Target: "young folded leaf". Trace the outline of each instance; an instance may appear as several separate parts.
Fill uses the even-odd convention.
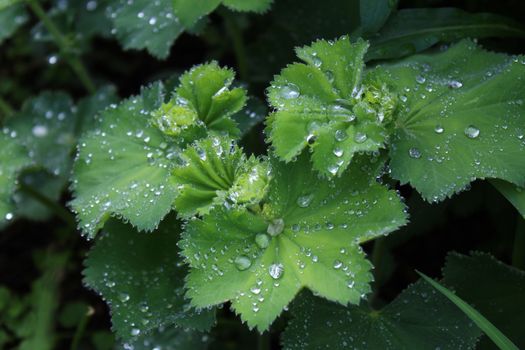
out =
[[[318,41],[309,46],[297,49],[297,56],[307,63],[295,63],[282,70],[280,75],[276,77],[268,91],[269,102],[276,110],[268,119],[269,139],[275,149],[275,154],[287,162],[291,161],[307,147],[312,149],[313,167],[325,176],[331,177],[342,174],[348,166],[357,152],[371,152],[379,150],[385,143],[387,134],[385,126],[390,120],[397,103],[396,96],[380,81],[369,80],[361,81],[364,65],[363,59],[369,44],[362,40],[351,43],[348,37],[342,37],[334,42]]]
[[[154,232],[145,234],[137,232],[129,225],[113,220],[107,224],[85,261],[84,282],[103,296],[111,308],[113,329],[120,338],[127,340],[142,336],[161,327],[179,326],[179,327],[203,330],[209,329],[214,324],[214,312],[210,310],[198,312],[190,307],[189,301],[184,298],[183,284],[186,273],[185,266],[177,262],[177,244],[179,237],[179,223],[170,217]]]
[[[108,109],[101,114],[99,127],[81,140],[75,165],[73,187],[75,198],[70,204],[77,213],[81,228],[89,237],[93,237],[111,215],[122,217],[140,230],[153,230],[172,207],[176,194],[176,186],[170,179],[172,171],[179,159],[178,155],[187,144],[205,136],[211,131],[235,135],[239,132],[230,116],[243,108],[245,99],[245,91],[239,88],[229,89],[233,79],[233,71],[221,68],[215,62],[198,66],[181,76],[180,85],[171,99],[165,103],[165,92],[162,84],[158,83],[142,90],[141,95],[126,100],[116,107]]]
[[[259,161],[255,156],[247,159],[242,151],[231,138],[214,135],[204,139],[200,140],[183,152],[180,157],[183,164],[176,167],[173,172],[172,182],[178,187],[179,192],[175,201],[175,206],[179,214],[183,217],[190,217],[196,214],[201,215],[207,214],[215,205],[224,205],[230,207],[237,205],[246,205],[258,203],[265,196],[268,189],[268,163]]]
[[[0,133],[0,219],[0,225],[14,218],[14,205],[11,197],[15,190],[16,189],[18,173],[24,168],[32,164],[33,163],[26,149],[19,144],[15,134],[8,134]]]
[[[261,209],[215,207],[205,218],[190,221],[186,227],[181,243],[182,253],[190,265],[190,272],[187,279],[188,294],[193,305],[202,308],[231,301],[233,308],[251,328],[255,327],[262,331],[266,330],[301,288],[305,287],[324,297],[342,304],[357,303],[370,291],[371,267],[359,244],[397,229],[406,222],[405,208],[396,193],[379,184],[375,181],[379,160],[374,165],[364,158],[355,162],[349,176],[331,181],[319,179],[316,173],[310,170],[311,165],[307,157],[301,156],[297,162],[287,164],[271,159],[272,176],[270,181],[268,199]]]
[[[525,104],[523,100],[525,89],[525,57],[515,57],[484,51],[471,41],[465,40],[440,53],[413,56],[397,63],[381,66],[369,74],[397,89],[402,102],[395,114],[395,128],[391,140],[390,150],[392,175],[403,183],[411,183],[428,201],[439,201],[463,189],[476,178],[499,178],[520,186],[525,185]]]

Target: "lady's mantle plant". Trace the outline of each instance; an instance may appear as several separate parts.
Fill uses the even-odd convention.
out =
[[[489,179],[525,216],[525,57],[487,51],[471,39],[456,39],[496,32],[506,36],[525,36],[514,22],[494,15],[470,15],[454,9],[402,9],[385,25],[393,5],[364,6],[377,2],[360,2],[360,27],[349,35],[296,48],[297,62],[285,66],[265,90],[270,113],[255,114],[246,86],[234,81],[235,73],[213,61],[195,66],[181,75],[175,87],[173,79],[144,86],[138,95],[119,102],[112,87],[95,88],[72,46],[84,47],[92,35],[115,36],[125,48],[146,49],[158,58],[167,58],[172,43],[184,31],[201,32],[209,14],[222,5],[233,11],[265,12],[272,0],[115,0],[70,2],[66,11],[52,4],[49,17],[37,0],[0,2],[1,41],[30,19],[26,7],[40,19],[56,42],[60,53],[92,95],[75,103],[66,93],[45,92],[25,102],[20,112],[5,121],[0,138],[0,224],[33,214],[27,198],[31,183],[43,184],[39,200],[58,201],[72,171],[70,208],[75,212],[79,230],[88,238],[96,240],[85,262],[84,283],[102,295],[110,306],[114,331],[120,340],[150,344],[145,338],[162,331],[193,339],[205,337],[226,304],[250,328],[265,333],[282,313],[293,315],[283,334],[283,346],[288,349],[407,348],[473,348],[482,334],[459,310],[421,280],[410,286],[379,311],[371,308],[366,300],[376,301],[372,262],[363,251],[363,243],[388,235],[408,223],[410,209],[395,189],[398,184],[411,186],[428,202],[438,202],[468,188],[473,181]],[[461,282],[477,289],[472,301],[494,320],[501,314],[483,306],[482,301],[500,288],[510,288],[508,305],[518,304],[525,286],[523,273],[508,268],[487,255],[475,253],[470,257],[449,254],[443,275],[444,281],[464,293]],[[243,82],[250,72],[238,28],[249,16],[234,20],[225,8],[217,11],[231,40]],[[299,6],[290,6],[283,0],[280,31],[300,20],[316,26],[313,9],[332,5],[306,0]],[[246,151],[250,128],[263,119],[267,150],[254,155]],[[422,35],[438,18],[448,25],[436,21],[440,40],[457,42],[428,50],[438,39]],[[332,28],[348,27],[351,17],[316,32],[316,37],[332,37]],[[429,24],[420,31],[420,22],[407,33],[400,24],[415,18]],[[61,27],[74,26],[74,39],[60,33]],[[282,54],[275,32],[271,54]],[[57,210],[73,232],[74,219]],[[206,36],[212,46],[219,31]],[[63,14],[67,23],[53,24]],[[374,246],[374,255],[381,254],[381,245]],[[289,33],[277,33],[284,43]],[[49,64],[56,65],[57,56],[50,56]]]
[[[97,242],[87,261],[86,282],[111,301],[116,331],[124,338],[136,336],[161,325],[175,324],[204,330],[211,321],[212,307],[228,302],[250,328],[266,331],[302,288],[342,305],[357,304],[371,291],[371,266],[360,245],[365,242],[387,234],[407,223],[406,208],[398,194],[380,181],[386,172],[402,183],[409,183],[429,201],[438,201],[466,188],[474,179],[496,178],[524,187],[525,171],[525,149],[525,107],[523,103],[525,58],[485,51],[468,39],[436,52],[416,55],[392,63],[364,66],[368,42],[342,37],[334,41],[320,40],[296,50],[303,63],[293,63],[282,70],[267,90],[272,111],[267,120],[268,156],[247,156],[237,142],[242,134],[234,120],[236,113],[241,113],[246,103],[246,90],[232,87],[234,73],[213,63],[197,66],[181,76],[179,86],[171,93],[160,82],[142,90],[142,94],[102,111],[97,128],[82,138],[74,168],[74,199],[71,205],[77,213],[81,229],[92,239],[103,226],[107,233]],[[129,224],[103,224],[111,217],[118,217],[140,230],[155,231],[147,236],[135,237]],[[179,243],[177,220],[163,218],[174,210],[183,224]],[[136,286],[150,285],[152,277],[161,287],[137,291]],[[141,265],[125,270],[121,269],[131,257]],[[146,251],[139,241],[147,238],[152,247]],[[187,270],[186,279],[172,277]],[[137,307],[151,311],[137,312]]]

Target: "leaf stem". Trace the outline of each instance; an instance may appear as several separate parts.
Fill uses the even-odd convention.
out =
[[[40,4],[38,0],[26,0],[28,5],[36,16],[40,19],[53,38],[61,53],[61,54],[68,63],[79,79],[85,88],[90,94],[95,94],[96,88],[85,67],[77,56],[70,51],[70,44],[66,37],[63,35],[55,24],[47,14]]]
[[[246,56],[246,51],[243,39],[242,33],[234,19],[229,12],[225,10],[220,12],[223,19],[225,28],[228,35],[231,39],[234,53],[237,63],[239,74],[240,79],[244,81],[248,81],[248,69]]]
[[[20,190],[30,196],[49,209],[58,217],[61,219],[73,230],[76,226],[76,222],[74,218],[70,212],[60,205],[56,203],[52,200],[29,185],[22,183],[20,185]]]
[[[77,327],[71,343],[71,350],[77,350],[80,343],[85,333],[86,327],[90,318],[93,314],[93,309],[89,306],[80,321]]]
[[[257,349],[260,350],[271,350],[270,335],[269,331],[266,332],[262,334],[260,334],[258,333],[257,345]]]
[[[517,219],[516,230],[514,240],[512,258],[512,265],[516,267],[521,269],[525,269],[525,221],[521,215],[517,215]]]

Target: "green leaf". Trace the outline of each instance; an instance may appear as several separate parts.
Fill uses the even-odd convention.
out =
[[[245,90],[239,88],[229,89],[235,75],[231,70],[221,68],[213,62],[195,67],[181,76],[179,86],[170,100],[165,103],[164,89],[160,82],[142,91],[141,95],[124,101],[116,107],[103,111],[100,116],[100,125],[81,140],[77,159],[75,163],[73,188],[75,197],[71,205],[77,213],[83,231],[92,237],[111,215],[123,217],[140,230],[152,230],[172,208],[177,186],[170,179],[172,170],[182,150],[187,144],[204,137],[211,131],[227,134],[238,135],[239,131],[230,116],[240,111],[245,104]]]
[[[121,216],[140,230],[153,230],[161,220],[171,209],[177,189],[168,181],[173,165],[172,159],[178,150],[174,141],[168,140],[161,131],[150,123],[150,114],[161,106],[164,97],[162,85],[158,82],[147,89],[143,89],[141,95],[124,101],[116,107],[105,110],[101,115],[99,128],[86,135],[80,140],[78,153],[74,168],[73,186],[74,198],[70,205],[77,214],[81,229],[91,238],[111,215]]]
[[[15,208],[11,198],[17,186],[17,177],[20,170],[32,164],[32,160],[28,155],[27,150],[17,142],[16,133],[11,133],[11,135],[3,133],[0,133],[0,149],[2,150],[0,153],[0,225],[15,218],[13,212]]]
[[[521,187],[515,185],[501,180],[490,180],[491,184],[501,193],[505,196],[510,203],[516,208],[521,215],[525,218],[525,190]]]
[[[481,253],[474,253],[470,256],[457,254],[448,254],[443,273],[445,285],[452,288],[458,296],[470,304],[506,335],[520,348],[525,347],[525,335],[523,331],[523,316],[525,312],[525,305],[523,297],[525,290],[525,272],[502,263],[487,254]],[[479,349],[488,349],[493,348],[493,344],[487,338],[483,338],[480,343]]]
[[[7,4],[0,3],[0,23],[2,24],[0,27],[0,44],[14,34],[16,30],[28,21],[29,17],[26,11],[24,4],[13,1],[7,1]]]
[[[112,104],[116,104],[118,102],[118,98],[115,87],[111,85],[107,85],[100,88],[92,95],[84,98],[79,101],[77,105],[77,112],[79,121],[76,129],[78,134],[91,130],[95,128],[97,119],[94,117],[97,115],[103,110]]]
[[[177,17],[185,27],[190,27],[194,25],[197,21],[200,18],[207,15],[216,9],[220,4],[222,0],[202,0],[198,1],[188,0],[171,0],[173,4],[174,12]]]
[[[235,75],[234,71],[229,69],[220,67],[217,62],[213,61],[210,63],[196,66],[181,76],[180,81],[180,85],[176,90],[176,101],[179,106],[190,108],[195,112],[197,117],[211,130],[225,132],[234,135],[240,134],[235,123],[231,118],[234,114],[238,112],[245,106],[246,100],[246,91],[242,88],[231,88]]]
[[[122,344],[122,349],[145,350],[157,349],[168,350],[183,350],[187,349],[196,350],[208,350],[209,336],[204,333],[196,331],[172,327],[168,328],[161,327],[159,330],[145,336],[139,337],[135,340]]]
[[[374,33],[378,31],[382,27],[389,17],[391,13],[397,6],[399,0],[360,0],[360,26],[359,30],[360,34]]]
[[[303,294],[293,305],[291,309],[293,317],[282,336],[284,349],[289,350],[299,349],[303,350],[326,349],[368,349],[372,350],[401,349],[473,349],[481,333],[457,307],[421,280],[407,288],[392,302],[380,310],[374,310],[366,305],[344,307],[313,296],[309,294]]]
[[[190,307],[188,302],[184,297],[184,279],[187,269],[177,261],[179,222],[168,218],[162,224],[159,229],[151,233],[138,233],[130,226],[112,219],[105,227],[103,232],[90,252],[85,263],[84,282],[91,288],[101,294],[111,307],[113,328],[120,338],[131,339],[155,330],[160,327],[166,327],[175,325],[202,330],[207,329],[214,323],[214,314],[210,311],[197,312]]]
[[[39,95],[26,101],[23,105],[21,111],[7,121],[6,126],[7,132],[14,133],[21,144],[25,146],[35,163],[42,166],[54,175],[65,174],[70,168],[69,158],[76,143],[75,130],[77,116],[71,99],[67,94],[59,92],[44,92]]]
[[[380,163],[355,162],[348,176],[331,181],[321,180],[310,169],[311,165],[304,155],[297,161],[287,165],[274,159],[271,164],[272,175],[267,203],[263,205],[262,210],[255,208],[249,210],[242,208],[227,209],[223,207],[216,208],[203,218],[189,221],[180,244],[191,268],[187,279],[188,295],[195,307],[206,307],[230,301],[233,308],[251,328],[256,327],[261,331],[265,331],[301,288],[305,287],[331,300],[344,304],[352,303],[357,304],[364,295],[370,291],[371,265],[365,258],[360,243],[391,232],[406,222],[404,207],[396,193],[378,184],[374,176]]]
[[[392,15],[380,32],[370,38],[371,46],[366,56],[366,60],[394,58],[406,56],[422,51],[439,42],[449,42],[464,38],[509,37],[525,37],[525,26],[517,21],[496,14],[484,13],[470,13],[454,8],[421,8],[417,9],[403,9]]]
[[[268,91],[269,102],[276,110],[271,116],[268,123],[270,139],[277,155],[288,163],[309,146],[313,152],[312,158],[314,168],[326,176],[341,175],[350,163],[355,153],[378,151],[384,144],[386,133],[383,123],[388,123],[396,102],[394,97],[385,86],[378,82],[368,81],[361,85],[361,77],[364,66],[363,60],[368,44],[361,40],[351,44],[347,36],[333,42],[317,41],[310,46],[297,49],[297,54],[306,64],[296,63],[287,67],[276,77]]]
[[[61,196],[68,183],[69,175],[69,170],[65,173],[59,176],[54,175],[42,169],[37,168],[35,169],[30,168],[21,172],[17,180],[23,185],[30,187],[53,202],[59,202]],[[19,190],[13,196],[13,200],[15,204],[14,215],[37,221],[43,221],[47,220],[55,214],[51,209],[22,190]]]
[[[419,273],[421,277],[451,301],[473,321],[500,349],[507,350],[518,349],[508,338],[480,313],[475,309],[452,292],[442,285],[423,274]]]
[[[238,112],[231,117],[237,124],[242,136],[245,136],[266,118],[268,112],[268,108],[264,102],[260,99],[254,97],[250,97],[247,101],[246,106],[242,111]]]
[[[114,9],[113,22],[116,33],[115,33],[119,40],[126,49],[147,49],[150,53],[158,58],[165,59],[169,54],[171,46],[177,37],[182,33],[184,29],[183,25],[173,12],[172,0],[158,0],[154,1],[146,0],[136,0],[132,1],[122,0],[115,0]]]
[[[196,214],[200,215],[207,214],[215,205],[223,205],[232,206],[258,203],[266,194],[268,189],[268,163],[262,163],[254,157],[247,159],[240,148],[236,146],[234,141],[227,137],[212,136],[198,141],[181,154],[183,165],[177,166],[173,172],[173,182],[178,186],[179,192],[175,201],[175,206],[179,214],[183,217],[190,217]]]
[[[396,90],[400,95],[401,104],[394,115],[395,129],[391,137],[391,146],[390,150],[392,175],[403,183],[409,183],[419,191],[426,200],[437,201],[464,189],[475,178],[498,178],[521,186],[525,185],[525,141],[524,137],[525,111],[523,96],[525,89],[525,80],[517,78],[525,74],[525,58],[483,51],[470,41],[463,41],[442,53],[419,55],[388,65],[384,65],[369,73]]]

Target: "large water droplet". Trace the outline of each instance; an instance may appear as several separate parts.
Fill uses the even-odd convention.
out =
[[[129,301],[130,297],[129,294],[125,293],[120,293],[119,296],[119,298],[121,302],[125,302]]]
[[[267,234],[262,233],[255,235],[255,241],[259,248],[264,249],[268,247],[269,246],[270,238]]]
[[[273,263],[275,264],[270,265],[269,270],[268,269],[270,276],[274,279],[280,279],[284,272],[284,267],[282,264],[278,263]]]
[[[448,85],[450,88],[455,89],[461,88],[463,85],[460,81],[454,80],[452,81],[450,81]]]
[[[302,208],[306,208],[310,205],[312,201],[314,196],[311,194],[307,195],[306,195],[298,197],[297,201],[297,205]]]
[[[335,149],[334,147],[333,154],[337,157],[342,157],[343,153],[344,153],[343,149],[339,148],[341,147],[336,147]]]
[[[347,137],[348,136],[346,132],[347,131],[341,130],[337,130],[335,133],[335,139],[338,141],[344,141]]]
[[[409,149],[409,156],[412,158],[417,159],[421,157],[421,152],[416,148],[414,147]]]
[[[299,88],[294,84],[293,83],[289,83],[281,88],[280,93],[283,98],[288,99],[294,99],[300,96]]]
[[[32,128],[32,132],[35,137],[43,137],[47,136],[48,132],[48,128],[46,126],[42,125],[36,125]]]
[[[235,258],[234,262],[238,270],[243,271],[247,269],[252,265],[251,260],[247,257],[242,255]]]
[[[465,135],[469,138],[474,139],[478,137],[480,133],[480,130],[476,127],[472,125],[469,125],[464,131]]]
[[[284,228],[284,220],[281,218],[277,219],[275,219],[268,225],[267,232],[269,234],[272,236],[276,236],[282,232]]]
[[[354,137],[354,141],[358,143],[363,143],[367,140],[368,136],[365,133],[357,132]]]

